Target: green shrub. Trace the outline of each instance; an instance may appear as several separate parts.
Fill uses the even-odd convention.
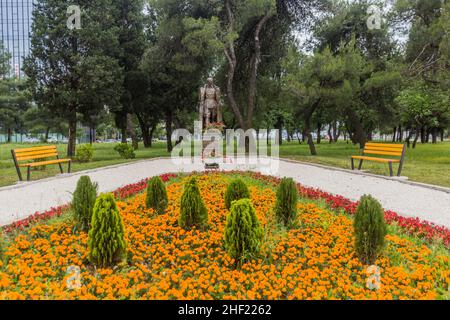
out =
[[[188,229],[194,226],[198,226],[201,227],[206,225],[208,220],[208,214],[207,209],[201,197],[200,191],[197,182],[196,178],[194,176],[185,186],[184,191],[181,200],[180,215],[178,221],[180,226],[186,229]]]
[[[231,211],[227,218],[224,241],[226,250],[231,257],[236,260],[236,266],[241,265],[243,261],[249,258],[256,257],[259,253],[260,248],[263,236],[263,230],[256,215],[256,212],[252,204],[250,199],[243,199],[232,202]]]
[[[114,148],[115,151],[119,153],[120,156],[124,159],[134,159],[136,156],[133,146],[129,145],[125,143],[123,143],[116,145]]]
[[[276,196],[277,196],[275,210],[278,220],[282,222],[286,226],[292,225],[295,221],[297,217],[298,192],[296,184],[292,178],[283,178],[278,188]]]
[[[231,207],[231,203],[234,201],[247,198],[249,199],[251,198],[250,193],[245,183],[240,178],[236,178],[238,179],[233,180],[228,187],[225,194],[225,204],[228,211]]]
[[[98,187],[97,183],[92,183],[90,178],[87,176],[83,176],[78,180],[76,189],[73,194],[72,207],[74,211],[77,227],[81,230],[88,232],[90,227],[94,205],[96,200]]]
[[[93,147],[91,144],[81,144],[83,145],[79,145],[76,150],[76,160],[81,163],[86,163],[91,161],[93,157],[94,152]]]
[[[114,198],[112,194],[103,194],[96,200],[94,208],[88,242],[89,252],[89,258],[91,262],[100,267],[106,267],[122,261],[125,257],[126,253],[126,244],[124,236],[124,227],[123,222],[116,205]]]
[[[168,198],[165,184],[163,182],[160,177],[153,177],[148,183],[147,189],[146,204],[147,208],[153,208],[157,214],[164,214],[168,204]]]
[[[371,196],[363,196],[360,201],[359,205],[357,209],[354,221],[355,241],[355,246],[356,252],[360,260],[363,264],[372,265],[375,263],[384,246],[385,237],[387,233],[386,224],[384,218],[384,212],[379,202]]]

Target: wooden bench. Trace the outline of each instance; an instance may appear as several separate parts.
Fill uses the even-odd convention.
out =
[[[20,168],[27,168],[27,181],[30,181],[30,174],[31,168],[35,167],[58,164],[60,169],[61,173],[64,173],[62,165],[64,163],[68,163],[68,174],[71,170],[71,159],[60,159],[58,153],[56,146],[43,146],[45,147],[24,148],[11,150],[12,155],[14,162],[20,181],[23,181],[21,172]],[[35,160],[35,162],[31,162],[21,163],[23,161],[29,161],[31,160]],[[57,158],[55,159],[46,160],[49,158]]]
[[[354,160],[360,160],[359,165],[359,170],[363,169],[362,168],[363,161],[369,161],[381,163],[386,163],[389,165],[390,173],[391,178],[394,175],[393,170],[393,163],[398,163],[399,165],[397,176],[400,177],[405,159],[406,147],[404,144],[392,144],[370,143],[366,143],[362,156],[351,156],[351,162],[352,170],[355,170]],[[376,157],[376,155],[385,156],[390,156],[391,158]],[[392,157],[397,157],[393,160]]]

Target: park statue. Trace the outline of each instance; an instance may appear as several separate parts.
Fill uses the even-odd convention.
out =
[[[222,124],[221,99],[221,95],[220,88],[214,85],[214,81],[213,78],[208,78],[207,82],[204,86],[200,88],[200,104],[199,108],[200,120],[203,124],[203,128],[208,128],[212,124]]]

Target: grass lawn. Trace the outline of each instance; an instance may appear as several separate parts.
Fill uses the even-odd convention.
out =
[[[418,144],[416,149],[411,149],[407,150],[405,164],[402,172],[402,176],[409,177],[410,180],[439,186],[450,187],[450,141],[446,141],[435,145],[429,144]],[[287,158],[300,161],[315,163],[348,169],[351,169],[350,158],[353,155],[358,155],[360,151],[358,147],[351,144],[347,144],[343,142],[331,145],[326,142],[316,146],[318,152],[318,156],[310,156],[309,149],[307,144],[300,145],[296,143],[283,144],[280,149],[280,153],[281,157]],[[389,169],[387,164],[364,162],[363,169],[371,173],[389,176]],[[394,173],[398,169],[394,164]]]
[[[430,144],[424,145],[418,144],[417,149],[411,149],[407,151],[405,166],[402,175],[413,181],[448,187],[450,187],[450,141],[434,145]],[[280,151],[280,156],[289,159],[350,169],[350,156],[359,154],[359,147],[342,142],[330,145],[326,142],[316,146],[319,155],[314,157],[309,155],[309,147],[305,144],[300,145],[296,142],[282,144]],[[118,153],[113,150],[115,144],[94,144],[94,157],[92,162],[82,164],[74,162],[72,168],[74,172],[103,167],[116,164],[130,162],[119,157]],[[0,186],[13,185],[18,179],[10,153],[11,149],[23,147],[31,147],[31,145],[7,144],[0,144]],[[155,143],[152,149],[144,149],[142,145],[136,152],[136,159],[130,161],[136,161],[149,158],[169,156],[166,150],[165,142]],[[36,180],[57,175],[59,171],[58,166],[48,166],[44,171],[38,170],[32,172],[32,180]],[[383,164],[366,162],[363,169],[375,174],[385,175],[389,174],[388,166]],[[66,155],[66,145],[58,145],[60,156]],[[25,169],[23,175],[26,176]]]
[[[117,152],[113,150],[115,144],[94,144],[94,153],[93,160],[88,163],[84,163],[72,162],[72,172],[76,172],[108,166],[151,158],[168,156],[165,143],[155,143],[153,148],[149,149],[145,149],[142,144],[136,152],[136,158],[132,160],[126,160],[121,158]],[[46,144],[27,145],[23,144],[0,144],[0,187],[14,184],[19,180],[14,165],[10,151],[11,149],[33,147],[41,146]],[[56,165],[47,166],[45,170],[36,170],[31,172],[31,179],[36,180],[57,175],[59,172],[59,167]],[[65,158],[67,150],[67,145],[61,143],[58,147],[60,156]],[[22,169],[23,178],[26,179],[26,169]],[[63,164],[64,170],[67,171],[67,165]]]

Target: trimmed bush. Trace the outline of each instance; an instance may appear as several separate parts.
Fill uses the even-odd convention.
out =
[[[231,257],[236,260],[236,266],[239,266],[247,259],[255,257],[259,254],[261,244],[263,236],[263,230],[257,217],[256,212],[252,204],[250,199],[242,199],[232,202],[231,211],[227,218],[224,241],[226,250]]]
[[[354,221],[355,241],[355,247],[357,255],[362,263],[368,265],[373,265],[384,247],[385,237],[387,233],[386,223],[384,217],[384,212],[380,203],[375,199],[369,195],[365,195],[360,200],[356,213]]]
[[[250,193],[245,183],[239,178],[237,178],[230,183],[226,191],[224,199],[225,199],[225,204],[228,211],[231,207],[231,203],[234,201],[247,198],[247,199],[251,199]]]
[[[83,176],[78,180],[76,189],[73,195],[72,206],[75,215],[77,227],[81,230],[88,232],[90,227],[94,207],[97,195],[98,186],[97,183],[92,183],[90,178],[87,176]]]
[[[123,222],[116,205],[114,198],[112,194],[102,194],[96,201],[94,208],[88,242],[89,252],[89,260],[99,267],[107,267],[120,262],[125,258],[126,252],[126,242],[124,236],[124,227]]]
[[[296,184],[292,178],[283,178],[278,188],[277,193],[277,197],[275,209],[276,215],[279,221],[281,221],[286,227],[294,223],[297,217],[298,190]]]
[[[168,197],[165,184],[163,182],[160,177],[153,177],[148,183],[147,189],[146,204],[147,208],[153,208],[157,214],[164,214],[168,204]]]
[[[207,209],[201,197],[200,191],[197,182],[196,178],[194,176],[185,186],[184,191],[181,200],[180,215],[178,221],[179,225],[183,228],[188,229],[194,226],[202,227],[206,225],[208,220],[208,214]]]
[[[94,151],[92,145],[88,144],[81,144],[83,145],[79,145],[76,150],[76,160],[81,163],[86,163],[91,161],[93,157]]]
[[[120,156],[124,159],[134,159],[136,156],[133,146],[129,145],[125,143],[123,143],[116,145],[114,148],[115,151],[119,153]]]

